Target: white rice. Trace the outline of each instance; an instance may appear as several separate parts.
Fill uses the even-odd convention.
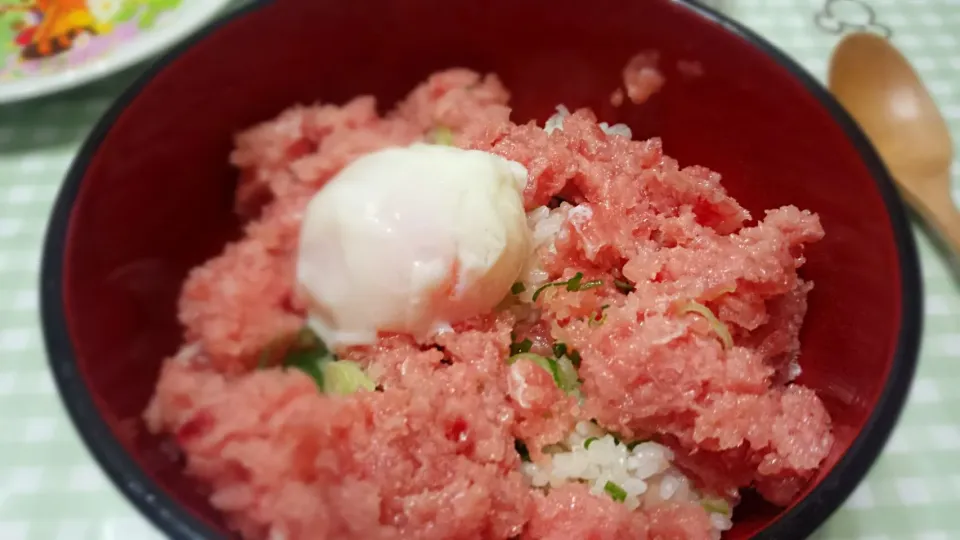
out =
[[[173,358],[173,362],[183,364],[187,364],[195,360],[202,351],[203,349],[201,341],[183,345]]]
[[[526,286],[526,291],[517,296],[522,302],[530,302],[534,290],[549,280],[549,275],[541,266],[538,252],[543,248],[550,252],[556,253],[555,242],[561,236],[563,226],[568,218],[568,214],[573,207],[568,203],[562,203],[559,208],[551,209],[545,206],[539,207],[527,213],[527,221],[528,227],[531,231],[532,245],[531,254],[525,264],[520,276],[520,281]]]
[[[565,233],[563,226],[568,220],[577,230],[582,230],[582,225],[592,217],[592,210],[587,206],[574,206],[565,202],[553,209],[543,206],[528,212],[528,226],[532,234],[532,254],[521,273],[520,280],[528,290],[518,296],[523,301],[529,303],[533,290],[548,281],[549,275],[541,268],[537,251],[544,247],[555,253],[554,243],[558,238],[562,240]],[[565,105],[561,104],[556,107],[557,112],[546,121],[543,129],[548,133],[563,129],[564,119],[571,114]],[[606,123],[599,124],[604,133],[632,138],[631,129],[623,123],[610,126]],[[589,258],[595,256],[598,247],[587,245]]]
[[[563,119],[570,115],[570,111],[563,105],[561,104],[556,107],[557,112],[548,119],[545,124],[544,129],[548,134],[558,129],[562,129]]]
[[[538,207],[528,213],[527,224],[531,232],[532,243],[531,256],[527,261],[520,275],[520,280],[525,286],[527,291],[518,297],[523,301],[528,303],[534,289],[547,282],[550,275],[542,269],[538,252],[543,248],[552,253],[556,253],[555,244],[557,240],[564,240],[567,232],[564,228],[564,223],[570,223],[574,229],[582,232],[584,226],[593,216],[593,210],[587,205],[572,205],[564,201],[556,208],[551,209],[545,206]],[[584,245],[587,257],[591,259],[596,256],[600,246],[596,246],[586,241]]]
[[[556,107],[557,112],[548,119],[544,126],[544,130],[548,133],[552,133],[553,131],[558,129],[562,130],[563,126],[563,120],[571,114],[568,108],[562,104]],[[624,124],[616,124],[612,126],[605,122],[603,122],[598,125],[607,135],[619,135],[631,139],[632,137],[632,132],[628,126]]]
[[[654,506],[665,501],[686,502],[703,505],[713,527],[713,536],[717,539],[732,526],[730,508],[722,513],[715,504],[705,505],[706,499],[695,488],[693,482],[672,464],[673,452],[665,446],[654,442],[643,442],[630,448],[592,422],[579,422],[563,443],[544,450],[547,456],[540,464],[525,462],[522,467],[532,486],[546,490],[572,481],[587,484],[595,496],[608,497],[607,484],[612,482],[625,493],[623,503],[630,511]],[[540,315],[529,307],[530,297],[535,289],[547,281],[549,276],[540,266],[537,250],[544,249],[555,252],[555,241],[565,233],[563,225],[569,221],[576,229],[592,217],[591,208],[584,206],[573,206],[565,202],[556,208],[540,207],[528,213],[528,225],[532,234],[533,254],[520,275],[526,290],[517,296],[521,302],[514,309],[527,308],[529,312],[519,313],[517,317],[535,322]],[[563,129],[564,119],[571,114],[568,108],[561,104],[543,127],[549,133]],[[632,138],[629,126],[622,124],[611,126],[601,122],[600,127],[606,134]]]
[[[540,464],[524,463],[522,470],[534,487],[547,489],[571,482],[580,482],[588,485],[595,496],[607,497],[606,488],[608,482],[612,482],[627,494],[622,503],[631,510],[654,506],[664,501],[688,502],[703,505],[706,500],[683,473],[671,464],[675,454],[668,448],[655,442],[643,442],[630,448],[592,422],[579,422],[563,443],[548,449],[546,461]],[[712,505],[703,507],[709,513],[715,539],[732,527],[731,512],[719,512]]]
[[[533,487],[548,490],[572,481],[587,484],[594,496],[609,497],[606,488],[609,481],[625,492],[623,503],[630,511],[655,506],[665,501],[686,502],[702,505],[709,515],[714,537],[719,540],[722,533],[732,527],[732,510],[718,511],[724,504],[704,504],[710,501],[699,493],[691,480],[672,464],[675,455],[668,447],[651,441],[639,443],[631,448],[592,422],[579,422],[563,443],[545,449],[546,457],[542,463],[525,462],[521,468]],[[564,232],[563,225],[568,221],[576,228],[593,215],[590,209],[563,203],[557,208],[540,207],[528,213],[528,225],[532,232],[533,254],[520,276],[526,290],[517,296],[525,307],[534,289],[546,282],[549,276],[540,266],[536,251],[544,247],[555,252],[554,242]],[[543,129],[549,133],[563,129],[564,119],[571,113],[563,104],[556,106],[556,113],[547,120]],[[633,138],[630,128],[623,124],[609,125],[601,122],[600,127],[606,134]],[[535,322],[539,313],[532,312],[527,315]]]
[[[802,368],[796,359],[794,359],[788,364],[786,372],[787,380],[791,382],[800,376],[802,372]]]
[[[553,242],[559,233],[565,220],[570,208],[557,208],[552,210],[545,206],[541,206],[531,211],[527,215],[527,220],[528,226],[532,231],[533,250],[536,250],[545,245],[549,246],[552,250]]]

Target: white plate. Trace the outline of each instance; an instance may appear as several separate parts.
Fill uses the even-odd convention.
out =
[[[223,10],[230,0],[0,0],[0,65],[0,103],[11,102],[53,93],[77,86],[116,72],[148,58],[190,35]]]

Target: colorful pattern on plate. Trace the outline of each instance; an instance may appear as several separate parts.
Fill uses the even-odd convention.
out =
[[[179,6],[183,0],[0,0],[0,82],[21,79],[36,75],[68,70],[105,56],[141,34],[164,22],[170,11]]]

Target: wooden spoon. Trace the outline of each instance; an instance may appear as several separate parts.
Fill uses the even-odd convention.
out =
[[[952,200],[950,190],[950,168],[953,158],[953,147],[948,126],[917,74],[905,57],[884,38],[868,33],[853,33],[843,38],[834,51],[830,66],[828,82],[829,89],[860,125],[877,150],[899,187],[904,198],[927,222],[955,254],[960,254],[960,213]]]

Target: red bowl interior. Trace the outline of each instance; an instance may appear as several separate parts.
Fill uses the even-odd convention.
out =
[[[868,146],[850,136],[851,124],[785,64],[785,60],[689,6],[667,1],[605,0],[585,3],[572,0],[459,2],[424,0],[350,2],[277,0],[226,23],[178,55],[170,55],[153,78],[127,94],[91,138],[68,183],[53,223],[46,264],[45,293],[62,293],[44,304],[64,317],[68,336],[59,336],[47,325],[53,365],[81,432],[89,430],[90,416],[103,418],[110,430],[85,438],[125,491],[136,481],[109,463],[127,453],[146,475],[144,490],[169,494],[200,521],[223,533],[222,523],[155,440],[143,432],[139,416],[149,398],[162,359],[176,350],[180,334],[175,311],[178,288],[187,270],[218,252],[239,230],[231,209],[236,173],[226,164],[233,133],[299,102],[342,102],[358,94],[374,94],[385,109],[433,71],[457,65],[498,73],[513,94],[514,121],[545,120],[557,103],[592,107],[604,121],[629,123],[636,137],[662,136],[666,151],[684,164],[702,164],[723,174],[727,188],[753,213],[790,203],[819,213],[828,236],[809,250],[804,275],[816,281],[803,334],[802,382],[816,389],[828,405],[836,426],[837,444],[813,490],[848,450],[869,421],[897,361],[912,365],[916,350],[901,342],[907,291],[916,284],[914,255],[888,181]],[[606,101],[630,55],[647,48],[659,49],[668,84],[646,104],[615,109]],[[748,501],[738,512],[732,538],[745,538],[767,527],[786,511]],[[856,482],[876,452],[862,456],[853,476],[831,476],[829,489]],[[704,75],[686,78],[677,69],[677,61],[698,61]],[[84,410],[76,395],[90,392],[94,409]],[[191,538],[189,524],[167,529]],[[97,446],[115,445],[115,437],[123,449],[112,453]],[[815,525],[833,510],[819,507]],[[894,396],[893,418],[903,396]]]

